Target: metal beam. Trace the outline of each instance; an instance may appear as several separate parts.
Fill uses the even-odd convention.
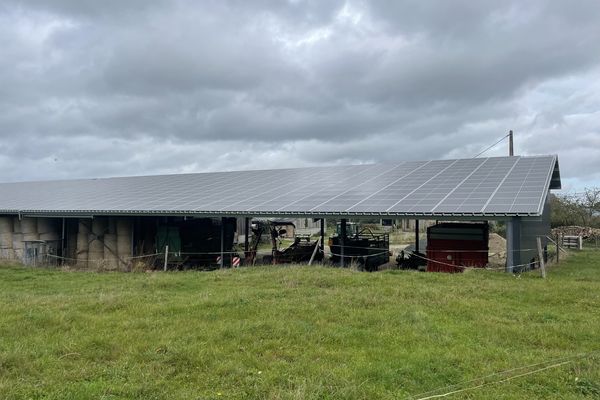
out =
[[[415,252],[419,253],[420,252],[419,233],[419,221],[417,218],[415,221]]]
[[[325,229],[324,224],[325,226],[325,222],[324,218],[321,218],[320,221],[320,237],[321,235],[320,244],[321,248],[324,254],[324,241]]]
[[[222,217],[221,219],[220,244],[220,267],[223,268],[224,264],[224,231],[225,217]]]
[[[344,218],[341,219],[340,234],[340,263],[341,267],[345,267],[345,250],[346,230],[346,226],[347,220]]]
[[[518,217],[514,217],[507,221],[506,226],[506,272],[512,273],[515,266],[521,265],[521,219]]]
[[[245,217],[245,231],[244,246],[245,252],[246,254],[249,250],[249,239],[250,223],[250,219],[249,217]]]

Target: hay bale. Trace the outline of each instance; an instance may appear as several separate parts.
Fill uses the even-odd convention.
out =
[[[116,225],[117,237],[117,254],[122,260],[126,260],[132,256],[132,233],[133,227],[132,220],[128,218],[119,218]]]
[[[37,228],[37,222],[35,218],[27,217],[26,217],[21,220],[21,232],[25,235],[29,235],[27,236],[32,237],[37,236],[38,233]],[[35,239],[31,239],[33,240],[37,240],[40,238],[38,237]],[[28,239],[23,239],[26,240]]]
[[[76,241],[76,256],[75,256],[78,267],[83,268],[88,268],[89,245],[90,235],[91,220],[80,219],[78,225],[78,231]]]
[[[13,222],[13,232],[16,233],[22,233],[21,226],[21,222],[19,218],[20,217],[14,217],[12,218]]]
[[[0,234],[11,233],[13,232],[13,221],[11,217],[0,217]]]
[[[119,265],[119,260],[117,254],[117,235],[108,233],[104,235],[104,254],[105,268],[109,270],[114,270],[118,269]]]
[[[58,237],[60,237],[59,230],[60,232],[59,220],[52,218],[37,218],[37,233],[41,235],[53,233]],[[45,239],[40,239],[43,240]]]

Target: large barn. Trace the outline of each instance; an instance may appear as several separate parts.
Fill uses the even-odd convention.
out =
[[[3,258],[22,259],[43,247],[52,249],[57,258],[81,265],[100,259],[117,268],[126,265],[132,257],[162,252],[177,229],[180,251],[203,252],[209,255],[223,253],[232,241],[238,218],[264,217],[357,220],[364,218],[383,218],[424,219],[443,221],[505,221],[507,225],[507,267],[518,266],[535,257],[535,238],[549,235],[549,191],[562,187],[557,156],[521,156],[422,161],[405,161],[397,163],[208,173],[9,183],[0,184],[0,245]]]

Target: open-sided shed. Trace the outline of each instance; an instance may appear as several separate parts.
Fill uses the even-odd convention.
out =
[[[255,216],[316,218],[335,217],[342,219],[367,217],[451,220],[501,220],[507,222],[507,263],[509,267],[529,261],[536,237],[545,235],[549,230],[549,190],[560,188],[561,182],[557,156],[517,156],[450,160],[406,161],[397,163],[206,173],[33,182],[0,183],[0,216],[67,218],[90,218],[104,216],[250,217]]]

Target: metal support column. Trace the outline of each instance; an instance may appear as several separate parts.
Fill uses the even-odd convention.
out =
[[[420,249],[419,244],[420,246],[419,239],[419,229],[420,231],[419,225],[419,221],[417,218],[415,221],[415,252],[418,253],[420,252]]]
[[[341,219],[340,234],[340,266],[343,267],[345,266],[345,250],[344,252],[346,237],[346,224],[347,220],[344,218]]]
[[[325,227],[325,223],[324,218],[321,218],[320,221],[320,237],[321,235],[320,242],[320,246],[324,254],[324,243]]]
[[[65,263],[66,252],[65,245],[65,232],[66,226],[65,219],[63,216],[62,221],[62,226],[61,245],[61,252],[60,256],[63,257],[59,263],[62,265],[66,264]]]
[[[512,273],[515,266],[521,265],[521,221],[520,217],[511,217],[506,223],[506,272]]]
[[[223,217],[221,218],[221,222],[220,249],[220,268],[223,268],[224,264],[224,230],[225,218]]]
[[[245,252],[246,254],[249,250],[249,244],[250,224],[250,219],[249,217],[245,217],[245,231],[244,246]]]

